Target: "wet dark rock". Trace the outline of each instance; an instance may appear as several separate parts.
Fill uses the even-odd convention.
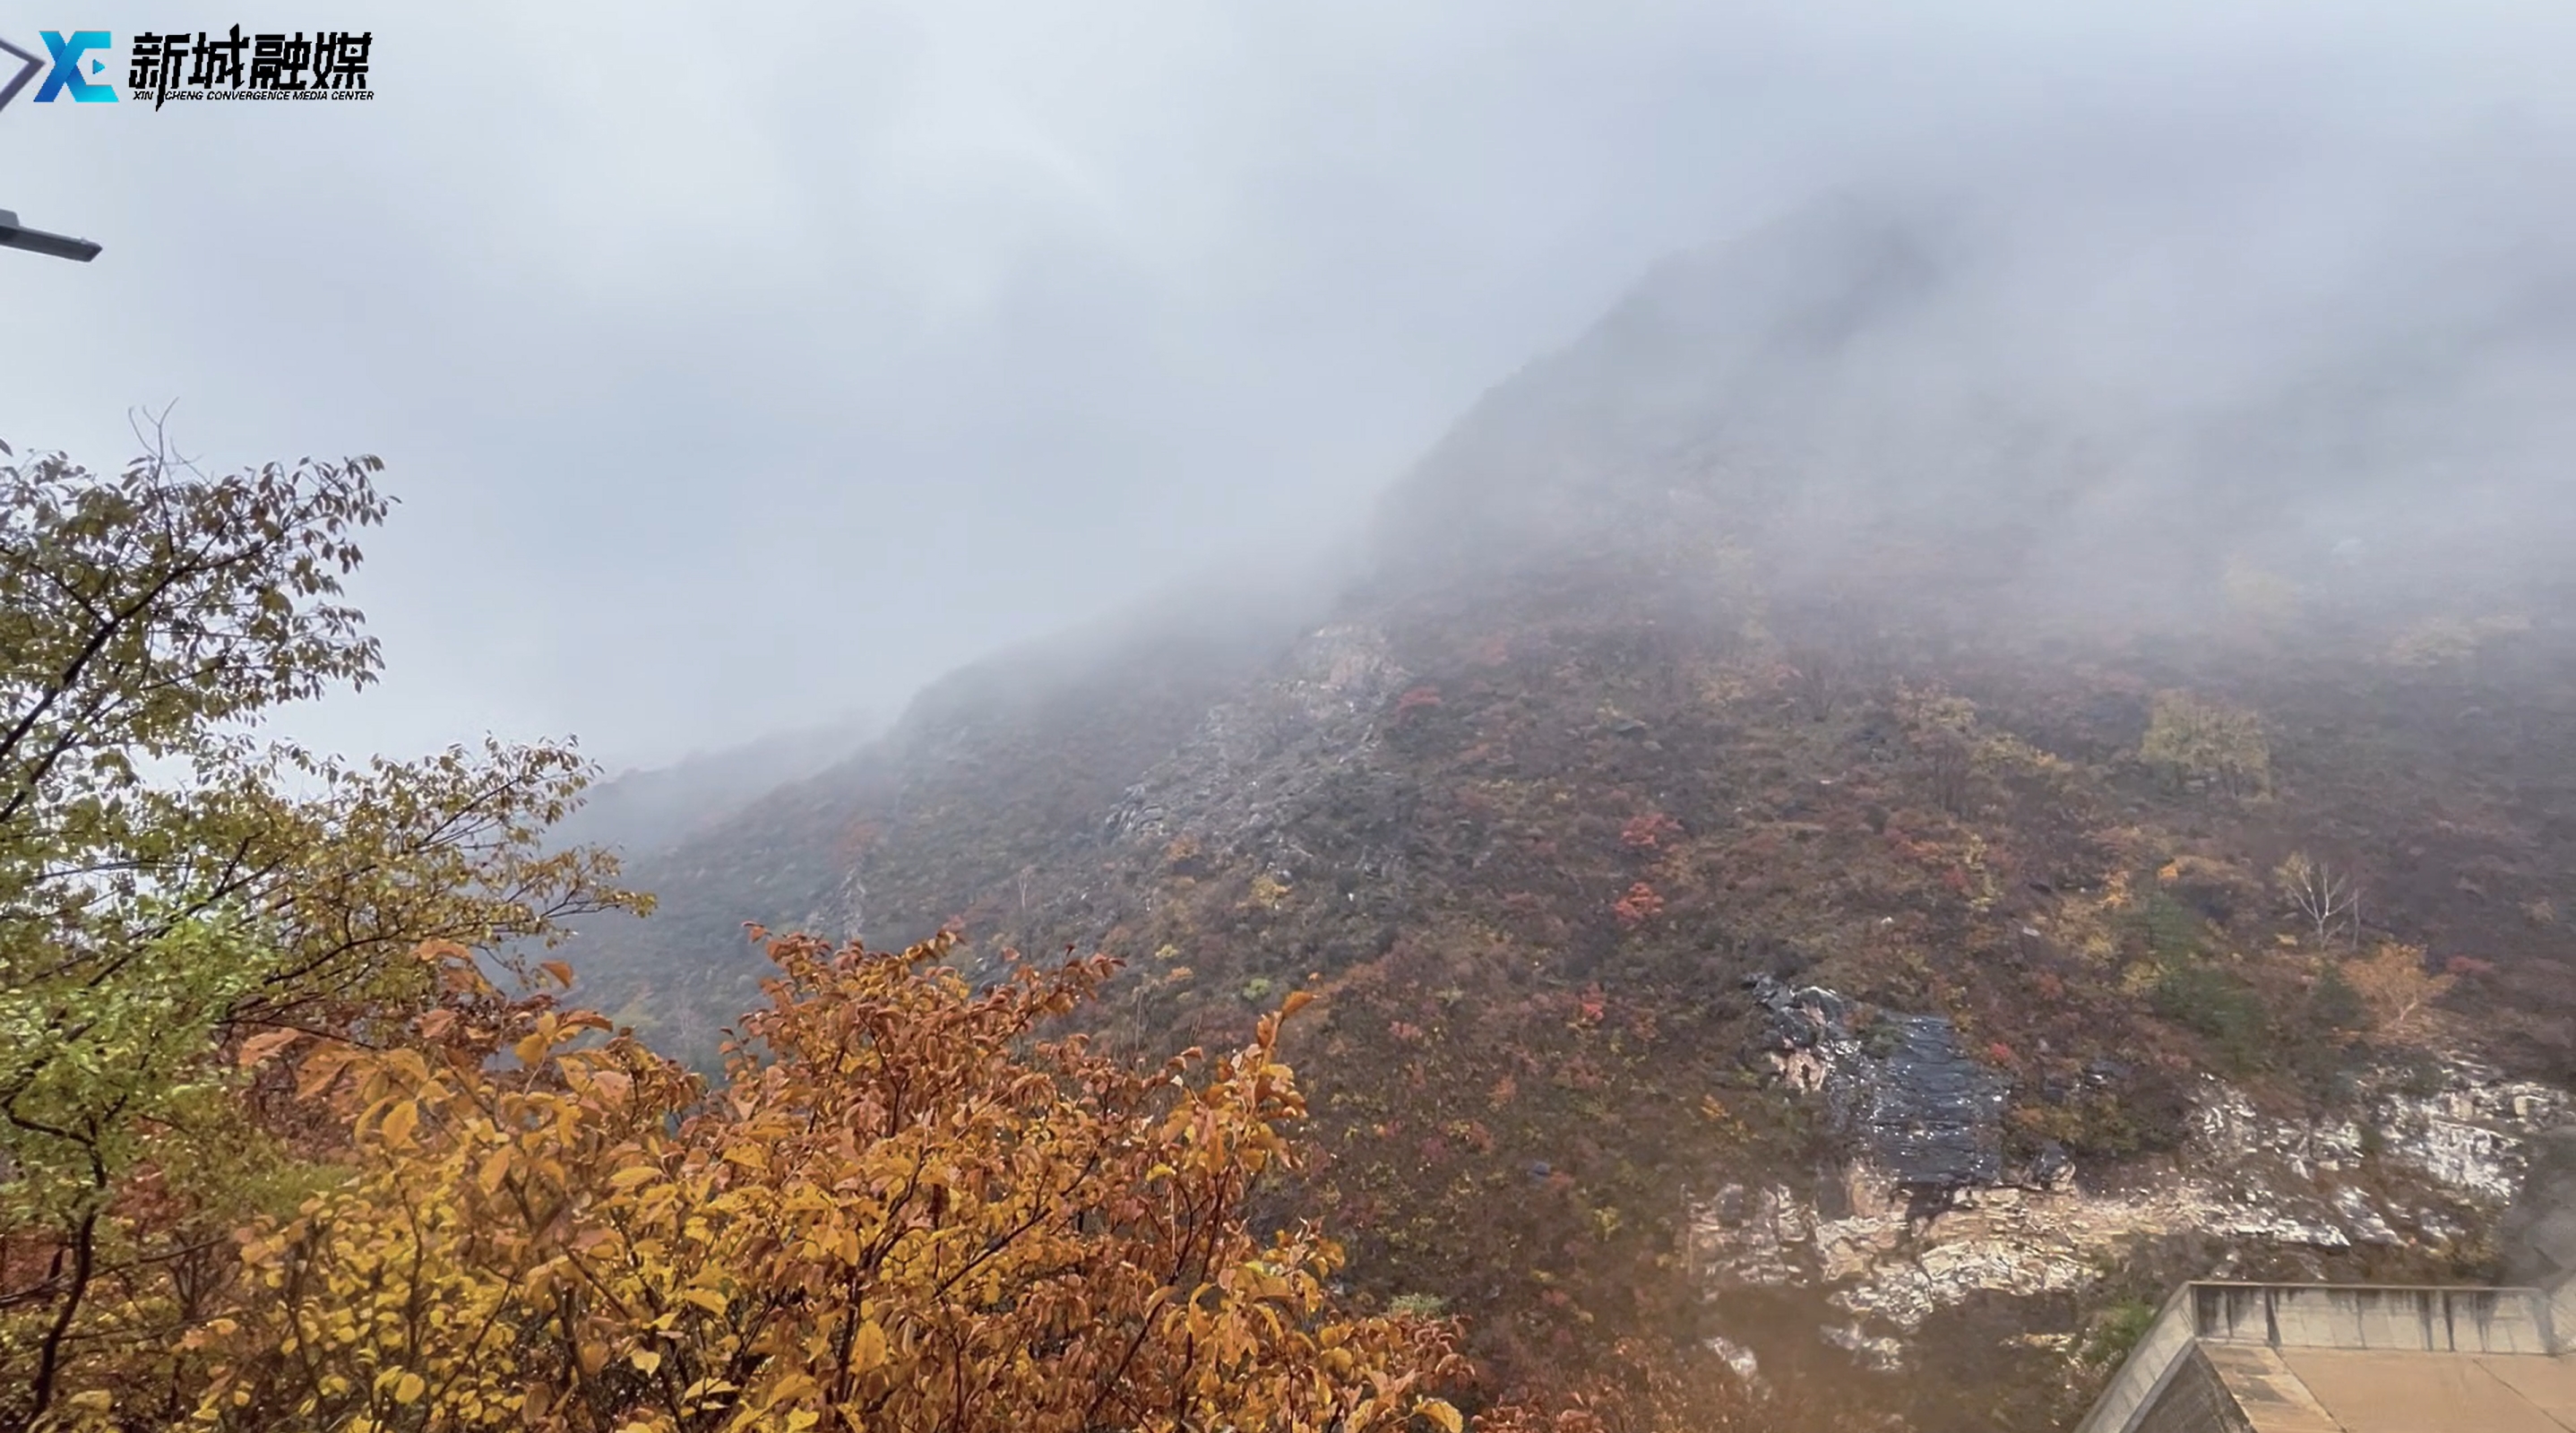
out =
[[[2106,1057],[2099,1057],[2087,1063],[2083,1071],[2083,1077],[2086,1083],[2100,1088],[2116,1088],[2127,1083],[2133,1070],[2124,1062]]]
[[[1812,1050],[1849,1037],[1849,1002],[1837,993],[1818,986],[1794,986],[1770,974],[1755,974],[1744,981],[1763,1017],[1762,1037],[1765,1047],[1775,1051]]]
[[[1838,993],[1818,986],[1794,987],[1772,976],[1757,973],[1744,981],[1761,1015],[1759,1043],[1785,1077],[1807,1088],[1821,1087],[1841,1129],[1860,1139],[1900,1188],[1930,1194],[1994,1184],[2002,1177],[2002,1121],[2007,1092],[2001,1079],[1962,1049],[1952,1023],[1945,1017],[1874,1012],[1864,1037],[1853,1032],[1854,1004]]]
[[[1900,1186],[1915,1189],[1951,1190],[1995,1183],[2001,1176],[2001,1124],[2006,1093],[1999,1077],[1961,1050],[1951,1021],[1938,1016],[1882,1016],[1881,1021],[1895,1026],[1891,1052],[1871,1070],[1853,1103],[1863,1135]]]
[[[2020,1182],[2030,1187],[2045,1190],[2055,1188],[2072,1171],[2073,1161],[2065,1147],[2055,1139],[2044,1142]]]

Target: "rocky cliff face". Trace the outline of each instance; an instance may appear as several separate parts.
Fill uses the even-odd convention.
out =
[[[1130,962],[1100,1015],[1104,1035],[1145,1050],[1227,1042],[1292,987],[1323,997],[1295,1028],[1322,1155],[1301,1196],[1350,1240],[1355,1297],[1438,1296],[1475,1320],[1477,1351],[1499,1369],[1555,1367],[1613,1328],[1683,1338],[1718,1366],[1925,1429],[2052,1427],[2107,1366],[2121,1309],[2185,1275],[2478,1277],[2531,1138],[2567,1113],[2549,1051],[2551,996],[2504,1000],[2516,972],[2549,970],[2564,934],[2528,912],[2576,858],[2542,829],[2482,828],[2521,864],[2482,867],[2484,896],[2386,894],[2369,927],[2319,946],[2268,878],[2272,854],[2318,830],[2359,830],[2415,788],[2371,778],[2349,805],[2335,794],[2340,748],[2297,739],[2305,709],[2285,694],[2269,710],[2285,775],[2253,798],[2137,765],[2153,681],[1940,654],[1818,694],[1793,660],[1798,634],[1673,636],[1657,594],[1571,576],[1563,587],[1453,606],[1356,609],[1277,644],[1257,672],[1124,717],[1106,680],[1080,768],[1029,736],[1080,707],[964,727],[795,810],[830,814],[797,919],[895,941],[960,923],[971,969],[999,971],[1008,952],[1097,945]],[[2382,1013],[2341,983],[2392,973],[2411,1014]],[[2337,742],[2415,741],[2402,705]],[[2429,825],[2396,834],[2408,847],[2453,840]],[[2417,954],[2371,965],[2363,955],[2405,939]],[[2373,710],[2336,688],[2342,719]]]
[[[2009,1176],[1996,1158],[2004,1091],[1992,1072],[1961,1057],[1945,1020],[1871,1012],[1833,991],[1755,976],[1750,984],[1767,1018],[1768,1059],[1780,1084],[1823,1106],[1847,1137],[1844,1155],[1812,1190],[1731,1182],[1693,1202],[1686,1242],[1690,1264],[1714,1300],[1755,1288],[1819,1292],[1834,1318],[1814,1332],[1881,1371],[1901,1371],[1928,1319],[1984,1296],[2084,1295],[2137,1249],[2188,1237],[2232,1247],[2205,1275],[2227,1277],[2249,1256],[2276,1278],[2284,1266],[2321,1278],[2327,1267],[2314,1257],[2375,1248],[2471,1262],[2484,1258],[2527,1173],[2535,1140],[2568,1122],[2567,1092],[2459,1056],[2411,1068],[2358,1071],[2351,1108],[2324,1118],[2268,1117],[2226,1082],[2204,1077],[2185,1140],[2171,1158],[2095,1183],[2054,1143]],[[1895,1031],[1869,1042],[1853,1032],[1857,1014],[1863,1029]]]

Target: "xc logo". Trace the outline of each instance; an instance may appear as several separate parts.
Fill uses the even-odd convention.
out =
[[[118,97],[111,85],[92,82],[81,74],[81,60],[88,50],[107,48],[111,43],[110,31],[76,31],[66,39],[61,32],[46,31],[41,33],[53,59],[53,67],[36,96],[36,102],[51,102],[68,88],[74,100],[81,102],[114,102]],[[88,62],[91,75],[105,71],[104,62],[93,59]]]

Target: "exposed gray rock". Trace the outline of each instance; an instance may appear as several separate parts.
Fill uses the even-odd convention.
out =
[[[1758,1047],[1783,1085],[1823,1102],[1850,1136],[1854,1158],[1816,1192],[1730,1184],[1690,1208],[1692,1264],[1711,1289],[1813,1287],[1849,1322],[1821,1332],[1867,1367],[1893,1369],[1930,1318],[1979,1294],[2017,1297],[2082,1292],[2143,1241],[2186,1232],[2217,1236],[2245,1248],[2339,1252],[2357,1246],[2444,1248],[2487,1231],[2548,1131],[2568,1120],[2568,1095],[2462,1059],[2364,1073],[2353,1113],[2308,1119],[2272,1117],[2223,1081],[2204,1080],[2187,1144],[2167,1167],[2112,1192],[2080,1189],[2063,1150],[2045,1151],[2007,1185],[1999,1165],[2002,1082],[1959,1050],[1955,1029],[1937,1017],[1864,1013],[1835,991],[1757,976],[1745,981],[1759,1013]],[[2576,1267],[2576,1221],[2516,1229],[2513,1247],[2540,1274]],[[2576,1185],[2576,1134],[2537,1165],[2540,1180]],[[2103,1061],[2086,1079],[2117,1082],[2126,1073]]]
[[[1869,1334],[1859,1323],[1848,1326],[1823,1325],[1820,1331],[1826,1341],[1851,1353],[1865,1366],[1879,1372],[1899,1372],[1904,1367],[1904,1345],[1893,1337]]]
[[[1712,1336],[1704,1341],[1704,1347],[1726,1364],[1737,1376],[1748,1384],[1754,1384],[1759,1378],[1759,1364],[1756,1354],[1750,1348],[1722,1336]]]
[[[2345,1186],[2335,1192],[2334,1205],[2337,1213],[2348,1227],[2355,1242],[2374,1246],[2391,1247],[2404,1242],[2362,1191],[2352,1186]]]
[[[1383,633],[1362,625],[1319,628],[1296,643],[1287,676],[1238,700],[1217,704],[1177,750],[1143,774],[1107,818],[1107,833],[1115,840],[1157,843],[1185,833],[1182,826],[1212,849],[1252,853],[1266,862],[1295,868],[1308,864],[1281,832],[1297,817],[1321,804],[1326,788],[1356,772],[1365,776],[1378,743],[1377,717],[1408,675],[1392,659]]]

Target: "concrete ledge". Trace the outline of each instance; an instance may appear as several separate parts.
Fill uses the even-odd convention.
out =
[[[2183,1284],[2170,1296],[2082,1421],[2075,1433],[2136,1433],[2168,1383],[2191,1364],[2198,1348],[2324,1349],[2546,1356],[2554,1352],[2551,1301],[2539,1289],[2511,1288],[2265,1284],[2202,1281]]]
[[[2146,1331],[2139,1338],[2085,1418],[2077,1426],[2076,1433],[2129,1433],[2194,1347],[2192,1294],[2197,1285],[2184,1283],[2171,1293]]]
[[[2546,1355],[2551,1352],[2551,1318],[2546,1297],[2533,1289],[2195,1283],[2189,1286],[2193,1337],[2206,1341],[2276,1347]]]

